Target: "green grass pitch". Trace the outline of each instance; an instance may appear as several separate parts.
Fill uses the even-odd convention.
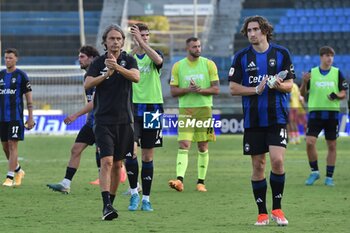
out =
[[[26,173],[22,186],[15,188],[0,187],[0,215],[1,223],[0,232],[151,232],[294,232],[348,232],[350,215],[350,177],[349,173],[350,163],[350,138],[346,137],[338,139],[338,158],[334,178],[336,187],[328,187],[324,186],[326,148],[324,138],[318,141],[319,163],[321,178],[314,186],[306,187],[304,182],[309,173],[309,169],[304,144],[288,146],[285,165],[286,173],[286,184],[282,206],[290,225],[282,228],[271,222],[269,226],[257,227],[253,225],[258,215],[251,188],[250,179],[251,167],[250,158],[242,155],[242,136],[219,136],[216,142],[209,145],[210,160],[206,183],[208,189],[208,193],[199,193],[195,191],[197,172],[197,160],[196,145],[191,149],[188,170],[184,181],[185,189],[182,194],[170,189],[167,184],[169,179],[175,178],[175,165],[177,149],[176,137],[165,137],[163,148],[157,149],[154,162],[155,172],[151,196],[154,212],[147,213],[140,211],[131,212],[127,210],[129,197],[121,194],[129,186],[125,183],[120,186],[115,206],[119,212],[119,219],[109,222],[101,221],[102,202],[99,188],[88,183],[97,177],[94,148],[90,147],[84,152],[79,169],[74,178],[69,196],[54,192],[47,188],[46,184],[60,181],[63,177],[70,154],[70,148],[74,140],[74,136],[27,136],[24,142],[20,143],[19,153],[21,158],[21,164]],[[0,170],[4,180],[7,170],[7,162],[4,155],[0,159]],[[269,186],[267,196],[268,210],[271,210],[271,194]],[[267,176],[271,167],[268,161]]]

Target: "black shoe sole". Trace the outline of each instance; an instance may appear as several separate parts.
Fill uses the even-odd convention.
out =
[[[106,214],[102,217],[102,220],[106,220],[108,221],[112,220],[116,218],[118,218],[118,213],[113,211],[111,212],[110,212]]]

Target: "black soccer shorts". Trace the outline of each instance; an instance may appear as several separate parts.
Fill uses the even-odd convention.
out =
[[[256,155],[263,154],[269,152],[269,146],[278,146],[286,148],[287,146],[288,139],[286,125],[275,125],[267,127],[249,128],[245,129],[244,133],[243,144],[243,151],[244,155]]]
[[[22,121],[13,121],[9,122],[0,122],[0,134],[1,140],[2,142],[6,142],[9,140],[20,140],[20,141],[24,140],[24,125]]]
[[[326,120],[318,119],[309,119],[307,126],[306,135],[309,136],[313,136],[317,138],[322,129],[324,129],[325,137],[326,140],[336,140],[339,135],[338,123],[338,119],[330,119]]]
[[[76,138],[75,143],[84,143],[88,145],[93,145],[95,142],[95,136],[92,128],[87,124],[85,124],[80,130]]]
[[[113,156],[116,161],[125,159],[125,155],[129,154],[133,155],[134,140],[134,132],[132,124],[114,124],[110,125],[100,124],[95,124],[93,128],[95,134],[96,144],[98,152],[101,158],[108,156]]]
[[[163,140],[162,133],[162,129],[144,129],[143,126],[143,117],[135,117],[134,120],[134,141],[138,143],[136,144],[142,148],[149,149],[157,147],[162,147]]]

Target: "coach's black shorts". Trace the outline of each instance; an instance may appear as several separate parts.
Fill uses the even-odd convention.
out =
[[[84,143],[88,145],[93,145],[95,142],[95,136],[92,127],[91,127],[87,124],[85,124],[80,130],[76,138],[75,142],[78,143]]]
[[[24,125],[23,121],[13,121],[9,122],[0,122],[0,134],[1,140],[2,142],[6,142],[9,140],[24,140]]]
[[[244,133],[243,146],[243,151],[244,155],[256,155],[263,154],[269,152],[269,146],[278,146],[286,148],[288,140],[287,134],[286,125],[274,125],[269,127],[249,128],[245,129]]]
[[[323,120],[319,119],[309,119],[307,126],[306,135],[309,136],[313,136],[317,138],[322,129],[324,129],[325,137],[326,140],[336,140],[339,135],[338,128],[338,120],[334,119]]]
[[[144,129],[143,126],[143,117],[135,117],[134,120],[134,141],[138,143],[136,144],[142,148],[149,149],[156,147],[162,147],[163,138],[162,137],[162,129]]]
[[[114,160],[120,160],[124,159],[127,154],[133,155],[134,139],[133,141],[134,136],[134,132],[132,124],[115,124],[109,125],[99,124],[95,124],[94,127],[95,138],[98,152],[99,152],[101,158],[112,155],[114,158]]]

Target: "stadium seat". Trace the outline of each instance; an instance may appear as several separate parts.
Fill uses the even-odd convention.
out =
[[[341,31],[344,32],[349,32],[350,30],[350,25],[349,24],[345,24],[341,26]]]
[[[331,32],[331,26],[328,24],[324,24],[323,26],[322,24],[322,28],[321,31],[326,33],[327,34],[326,32]]]
[[[299,17],[288,17],[288,18],[289,23],[287,24],[294,25],[299,24]]]
[[[345,12],[343,12],[345,16],[350,16],[350,8],[344,8],[343,11]]]
[[[324,25],[323,24],[327,23],[327,16],[326,18],[323,14],[323,16],[320,16],[317,18],[318,24]]]
[[[313,9],[305,9],[305,16],[310,17],[314,17],[315,13],[315,10]]]
[[[334,32],[340,32],[341,30],[341,26],[337,23],[333,24],[331,27],[331,31]]]
[[[336,23],[338,24],[342,24],[349,23],[348,18],[346,16],[342,15],[341,16],[337,16],[336,19]]]
[[[325,12],[325,16],[334,16],[334,11],[335,13],[334,9],[326,9]]]
[[[337,8],[335,9],[334,10],[334,15],[337,16],[344,16],[344,9],[342,8]]]
[[[307,24],[304,24],[302,27],[302,32],[305,33],[310,33],[312,29],[311,25]]]
[[[305,16],[305,9],[297,9],[295,13],[296,16],[299,17]]]
[[[292,9],[288,9],[286,13],[287,17],[295,17],[296,14],[296,10]]]
[[[298,24],[294,25],[293,24],[292,31],[294,33],[300,34],[298,33],[301,32],[302,30],[302,25]]]
[[[313,16],[309,17],[308,16],[308,20],[307,24],[318,24],[318,22],[317,17]]]
[[[325,14],[324,9],[316,9],[315,12],[315,16],[324,16]]]
[[[312,32],[320,32],[321,30],[321,26],[318,24],[314,25],[313,26],[311,29],[312,29]]]
[[[274,31],[277,33],[282,33],[283,29],[283,26],[279,24],[278,24],[274,27]]]
[[[279,24],[284,25],[288,25],[289,23],[289,17],[281,17]],[[291,17],[293,17],[292,15]]]

